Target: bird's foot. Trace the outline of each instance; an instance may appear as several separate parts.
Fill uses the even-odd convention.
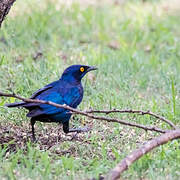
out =
[[[75,132],[76,133],[72,135],[70,141],[71,141],[77,138],[77,134],[79,133]]]
[[[91,130],[91,128],[87,127],[83,127],[85,128],[81,128],[69,129],[69,132],[67,133],[75,132],[79,133],[83,132],[87,132]]]
[[[81,128],[69,129],[69,133],[76,132],[72,137],[71,140],[75,139],[76,138],[78,133],[85,132],[87,132],[91,130],[91,128],[87,127],[83,127],[85,128]]]
[[[82,128],[69,129],[70,134],[71,132],[75,132],[76,133],[72,136],[71,140],[72,142],[72,140],[77,138],[78,133],[87,132],[91,130],[91,128],[86,127]]]

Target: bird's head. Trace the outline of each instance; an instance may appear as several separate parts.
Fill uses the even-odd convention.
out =
[[[66,69],[65,70],[62,75],[61,78],[63,80],[65,80],[69,82],[80,82],[81,80],[85,75],[87,73],[93,70],[96,70],[97,68],[93,66],[79,65],[74,65],[70,66]]]

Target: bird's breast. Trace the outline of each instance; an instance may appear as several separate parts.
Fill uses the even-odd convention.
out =
[[[75,108],[81,103],[83,96],[83,88],[81,84],[79,85],[75,85],[77,86],[69,85],[70,86],[66,87],[66,91],[64,91],[63,98],[66,104],[74,108]]]

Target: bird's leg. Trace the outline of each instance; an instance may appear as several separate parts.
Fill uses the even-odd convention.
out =
[[[31,122],[32,132],[32,137],[34,143],[36,141],[34,129],[34,125],[36,121],[34,118],[31,118]]]
[[[63,129],[64,133],[67,133],[65,134],[69,133],[69,121],[64,123],[63,124]]]

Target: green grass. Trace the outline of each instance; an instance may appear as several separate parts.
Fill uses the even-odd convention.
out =
[[[78,109],[107,109],[116,108],[123,109],[127,108],[149,110],[160,114],[173,121],[176,125],[180,125],[180,103],[179,99],[180,79],[180,69],[179,16],[178,12],[167,13],[160,1],[149,1],[145,3],[141,1],[128,1],[124,4],[106,3],[101,4],[73,3],[70,7],[46,0],[42,8],[35,0],[29,0],[25,2],[16,1],[9,16],[4,22],[0,32],[0,90],[6,92],[13,92],[28,98],[34,91],[59,78],[64,69],[71,64],[83,64],[94,65],[99,68],[97,72],[93,72],[83,79],[85,90],[84,99]],[[58,124],[45,124],[37,123],[36,130],[39,140],[36,145],[29,142],[18,142],[19,135],[25,136],[30,132],[29,119],[25,117],[27,110],[11,109],[3,107],[5,103],[14,102],[15,98],[4,98],[0,97],[0,126],[8,129],[9,133],[4,132],[0,136],[0,177],[6,179],[86,179],[99,176],[100,174],[104,175],[135,148],[140,146],[149,139],[159,134],[123,126],[119,124],[98,121],[75,115],[71,122],[71,126],[91,126],[93,130],[85,134],[78,135],[77,139],[73,140],[69,137],[65,136],[61,129],[57,129]],[[133,164],[128,171],[123,174],[123,179],[168,179],[180,179],[180,158],[179,139],[156,149]],[[154,125],[164,128],[170,128],[165,124],[148,116],[116,115],[116,117],[126,120],[147,125]],[[43,54],[37,58],[34,58],[39,51]],[[49,148],[48,142],[56,142]],[[12,138],[6,142],[7,137]]]

